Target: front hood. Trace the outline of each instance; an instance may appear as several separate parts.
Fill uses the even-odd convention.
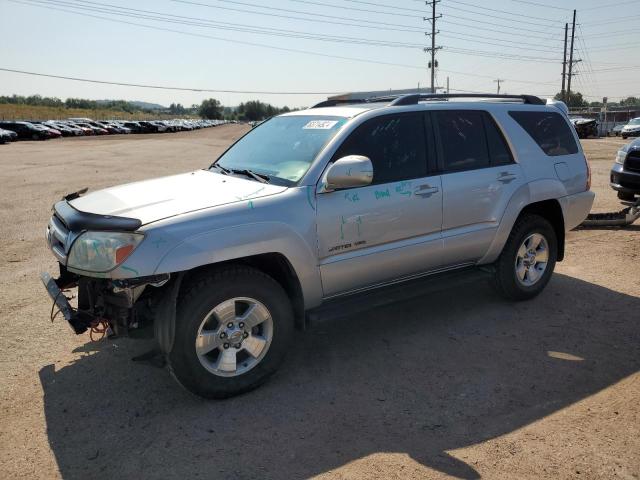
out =
[[[640,130],[640,125],[630,125],[623,127],[622,131],[633,131]]]
[[[89,213],[137,218],[144,224],[198,210],[257,198],[282,192],[286,187],[264,184],[240,177],[227,176],[203,170],[127,184],[96,191],[70,201],[69,203],[77,210]]]

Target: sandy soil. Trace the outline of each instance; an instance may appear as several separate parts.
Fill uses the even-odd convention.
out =
[[[640,228],[574,231],[568,236],[567,255],[545,292],[533,301],[515,304],[504,302],[483,285],[439,293],[338,320],[319,322],[308,331],[296,333],[296,344],[280,374],[259,390],[227,401],[205,402],[178,388],[165,370],[132,362],[130,358],[149,349],[148,343],[126,339],[90,343],[86,335],[75,337],[63,322],[49,323],[50,302],[38,278],[39,271],[56,267],[42,237],[52,203],[66,193],[87,186],[95,188],[207,166],[246,126],[227,126],[201,131],[167,135],[70,139],[0,145],[0,478],[236,478],[299,478],[350,479],[363,478],[638,479],[640,468]],[[597,212],[621,208],[608,183],[608,172],[621,139],[584,140],[593,171]]]

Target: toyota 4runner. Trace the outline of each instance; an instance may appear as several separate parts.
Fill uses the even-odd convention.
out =
[[[565,232],[579,225],[589,213],[595,195],[590,190],[590,169],[563,105],[530,96],[408,95],[348,102],[327,101],[307,110],[288,113],[264,122],[243,136],[206,169],[89,192],[75,192],[56,203],[46,233],[48,243],[60,266],[57,279],[42,273],[43,282],[58,309],[78,335],[101,324],[113,335],[125,335],[149,326],[173,376],[188,390],[208,398],[223,398],[253,389],[275,372],[292,342],[294,326],[319,307],[394,285],[455,270],[484,270],[499,293],[512,301],[534,298],[548,283],[556,262],[563,260]],[[63,292],[77,287],[77,306],[72,306]]]

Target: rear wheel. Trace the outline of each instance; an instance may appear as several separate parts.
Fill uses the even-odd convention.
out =
[[[276,281],[260,271],[246,267],[230,267],[213,273],[186,287],[186,292],[178,302],[174,345],[168,357],[171,371],[180,384],[192,392],[206,398],[225,398],[245,392],[257,387],[276,371],[288,350],[293,332],[293,317],[292,308],[286,293]]]
[[[528,214],[518,219],[495,266],[495,273],[493,284],[497,291],[506,298],[514,300],[526,300],[534,297],[542,291],[548,282],[553,272],[557,257],[557,237],[551,224],[544,218],[538,215]]]

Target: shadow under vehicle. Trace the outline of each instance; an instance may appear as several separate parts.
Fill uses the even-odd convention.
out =
[[[48,438],[63,479],[159,478],[170,479],[201,478],[275,478],[302,479],[327,472],[372,454],[391,451],[408,455],[418,463],[456,478],[477,479],[481,474],[452,450],[464,448],[516,431],[596,393],[639,371],[640,330],[631,312],[640,311],[640,299],[558,273],[551,279],[552,286],[534,300],[513,305],[491,294],[489,288],[472,284],[450,291],[438,291],[393,305],[379,306],[374,302],[360,315],[316,323],[311,332],[297,332],[298,339],[283,372],[258,391],[222,402],[207,402],[173,387],[173,383],[160,369],[130,362],[144,347],[130,340],[107,341],[80,347],[89,354],[58,370],[52,364],[40,370]]]

